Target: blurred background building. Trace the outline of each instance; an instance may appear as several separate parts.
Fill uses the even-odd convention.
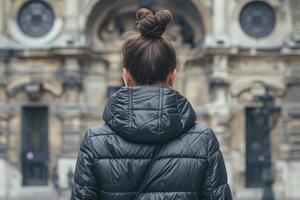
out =
[[[264,87],[267,86],[281,112],[277,125],[271,135],[275,194],[278,199],[300,199],[300,28],[300,0],[154,0],[0,0],[0,197],[7,199],[40,194],[51,195],[56,188],[63,190],[69,187],[81,139],[86,128],[101,122],[101,114],[108,97],[122,85],[120,47],[124,39],[131,36],[135,27],[135,13],[138,7],[148,7],[154,9],[168,8],[174,13],[174,21],[166,34],[173,42],[178,52],[178,75],[175,87],[189,99],[196,110],[200,120],[211,125],[219,139],[227,166],[229,179],[236,200],[260,199],[262,183],[262,154],[264,143],[263,125],[255,113],[261,104],[259,97],[264,94]]]

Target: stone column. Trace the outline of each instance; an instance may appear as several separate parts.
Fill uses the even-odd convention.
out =
[[[3,19],[3,10],[4,12],[3,5],[3,1],[0,1],[0,40],[2,35],[3,29],[3,24],[4,26]]]
[[[68,43],[71,45],[79,45],[81,41],[79,40],[81,39],[80,36],[79,23],[78,16],[79,6],[80,0],[65,0],[64,19],[65,17],[65,29],[64,31],[67,35],[68,39]]]
[[[300,142],[299,144],[300,138],[300,105],[299,107],[300,96],[299,92],[300,88],[300,71],[297,64],[292,64],[289,66],[291,71],[289,77],[286,78],[287,91],[285,97],[283,104],[283,108],[282,113],[284,114],[285,118],[286,135],[285,139],[288,146],[287,151],[287,178],[285,183],[286,187],[285,186],[285,191],[288,196],[287,197],[291,199],[298,199],[300,196],[300,189],[299,191],[300,184],[299,179],[300,181],[300,173],[299,169],[300,165]]]
[[[229,79],[228,66],[228,57],[225,55],[215,55],[213,61],[212,74],[210,78],[210,91],[213,98],[213,102],[208,106],[208,112],[212,120],[212,126],[215,132],[218,139],[219,139],[220,147],[224,156],[225,163],[227,168],[228,176],[229,183],[232,183],[233,177],[230,152],[229,145],[230,144],[229,137],[229,131],[231,118],[231,114],[230,105],[228,99],[229,95],[228,95],[230,83]]]
[[[8,192],[8,172],[6,156],[6,151],[8,140],[8,126],[9,112],[6,104],[0,103],[0,149],[0,178],[1,176],[0,183],[0,198],[6,197]]]
[[[292,30],[292,35],[291,33],[292,38],[291,38],[295,43],[299,43],[300,41],[300,24],[299,20],[300,16],[300,1],[298,0],[291,0],[289,1],[290,7],[291,20]]]
[[[214,36],[217,42],[220,43],[224,43],[227,38],[226,31],[226,14],[227,0],[214,0],[213,9],[213,15],[214,15],[213,19],[214,25],[213,23],[214,32]]]
[[[108,80],[108,86],[119,86],[123,84],[122,79],[122,74],[121,57],[119,53],[113,54],[115,53],[110,54],[112,55],[106,56],[106,58],[109,62]]]
[[[64,189],[68,187],[68,177],[67,175],[70,170],[74,170],[77,157],[80,145],[81,137],[81,121],[82,103],[81,93],[83,85],[82,80],[82,75],[78,61],[76,58],[72,57],[73,58],[66,58],[63,72],[61,77],[61,81],[63,86],[63,96],[62,103],[58,107],[58,116],[61,120],[61,139],[62,137],[61,155],[58,161],[58,167],[57,167],[59,178],[59,183],[60,187]]]
[[[5,110],[6,106],[5,99],[6,101],[6,96],[4,88],[4,83],[1,81],[4,79],[3,75],[4,69],[4,65],[3,66],[0,62],[0,178],[1,176],[0,183],[0,199],[6,197],[7,193],[7,178],[5,153],[7,144],[7,124],[5,124],[6,114]],[[2,3],[4,2],[0,2],[0,40],[1,42],[2,20]]]
[[[68,175],[67,175],[70,170],[74,171],[75,166],[78,153],[80,145],[81,138],[80,119],[80,109],[75,106],[62,105],[60,108],[59,114],[61,121],[61,131],[62,139],[61,154],[59,159],[57,168],[59,177],[59,184],[60,188],[64,189],[68,188]]]
[[[6,101],[5,90],[4,84],[0,83],[0,178],[1,176],[0,183],[0,199],[3,198],[7,197],[8,191],[8,172],[6,156],[6,152],[8,141],[8,121],[11,116],[11,109],[9,105],[8,105]],[[1,74],[0,77],[1,79]]]
[[[108,69],[106,63],[98,61],[95,60],[90,63],[89,64],[88,71],[85,75],[84,82],[84,95],[85,99],[84,103],[85,103],[84,119],[88,122],[87,127],[91,123],[96,124],[94,123],[99,123],[102,117],[102,111],[107,101],[107,97],[108,91],[107,93],[108,79],[107,75]]]
[[[213,98],[213,102],[210,104],[208,109],[211,116],[212,116],[214,129],[220,141],[223,151],[226,151],[228,147],[228,139],[229,135],[228,131],[231,115],[230,106],[228,100],[228,89],[230,84],[229,80],[228,69],[228,58],[223,55],[215,55],[213,65],[213,70],[212,74],[210,78],[210,87],[211,95]]]
[[[186,72],[185,74],[187,61],[189,58],[190,52],[189,52],[182,50],[178,50],[177,63],[178,67],[177,69],[177,73],[175,81],[175,85],[174,85],[177,90],[182,93],[185,93],[185,82],[186,82],[185,78]]]
[[[199,108],[204,106],[208,100],[208,93],[207,80],[208,68],[206,64],[207,63],[206,58],[209,57],[204,57],[200,58],[191,56],[190,50],[180,50],[178,56],[178,68],[177,75],[175,83],[175,87],[176,87],[178,91],[185,95],[190,102],[194,107],[199,116],[204,114],[202,113],[204,112],[198,113]],[[200,96],[198,92],[202,92]]]

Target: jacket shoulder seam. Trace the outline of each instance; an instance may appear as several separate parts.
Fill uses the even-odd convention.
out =
[[[104,128],[106,125],[109,129],[110,127],[105,123],[102,124],[93,128],[89,128],[90,132],[90,137],[94,137],[107,135],[116,135],[116,133],[112,130],[104,130],[103,126]],[[93,129],[98,129],[95,131],[93,131]]]
[[[91,138],[94,137],[100,136],[104,136],[117,135],[114,133],[96,133],[98,134],[94,134],[90,136]]]
[[[92,154],[92,159],[94,159],[95,158],[94,153],[95,150],[92,144],[91,137],[91,130],[89,127],[87,130],[87,142],[89,147]]]
[[[202,134],[209,135],[209,132],[210,128],[206,127],[205,129],[197,131],[187,131],[186,134],[191,134],[189,133],[196,134]],[[194,125],[197,126],[197,125],[198,124]]]

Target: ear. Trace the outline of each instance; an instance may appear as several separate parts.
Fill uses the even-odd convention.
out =
[[[175,67],[169,74],[167,79],[167,83],[169,87],[172,87],[174,83],[177,71],[177,70]]]
[[[134,85],[134,82],[130,73],[127,68],[123,67],[123,80],[126,87],[129,87]]]

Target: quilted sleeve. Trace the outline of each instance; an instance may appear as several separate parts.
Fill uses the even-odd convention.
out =
[[[208,169],[205,180],[204,179],[203,192],[205,199],[214,200],[232,200],[232,196],[230,188],[228,182],[226,169],[223,157],[219,147],[219,143],[214,133],[211,129],[208,129],[208,153],[207,157],[208,163]]]
[[[83,140],[81,144],[76,165],[75,173],[74,178],[74,184],[72,189],[71,200],[94,200],[98,199],[97,194],[97,186],[95,174],[93,170],[93,155],[91,143],[90,132],[88,129]]]

